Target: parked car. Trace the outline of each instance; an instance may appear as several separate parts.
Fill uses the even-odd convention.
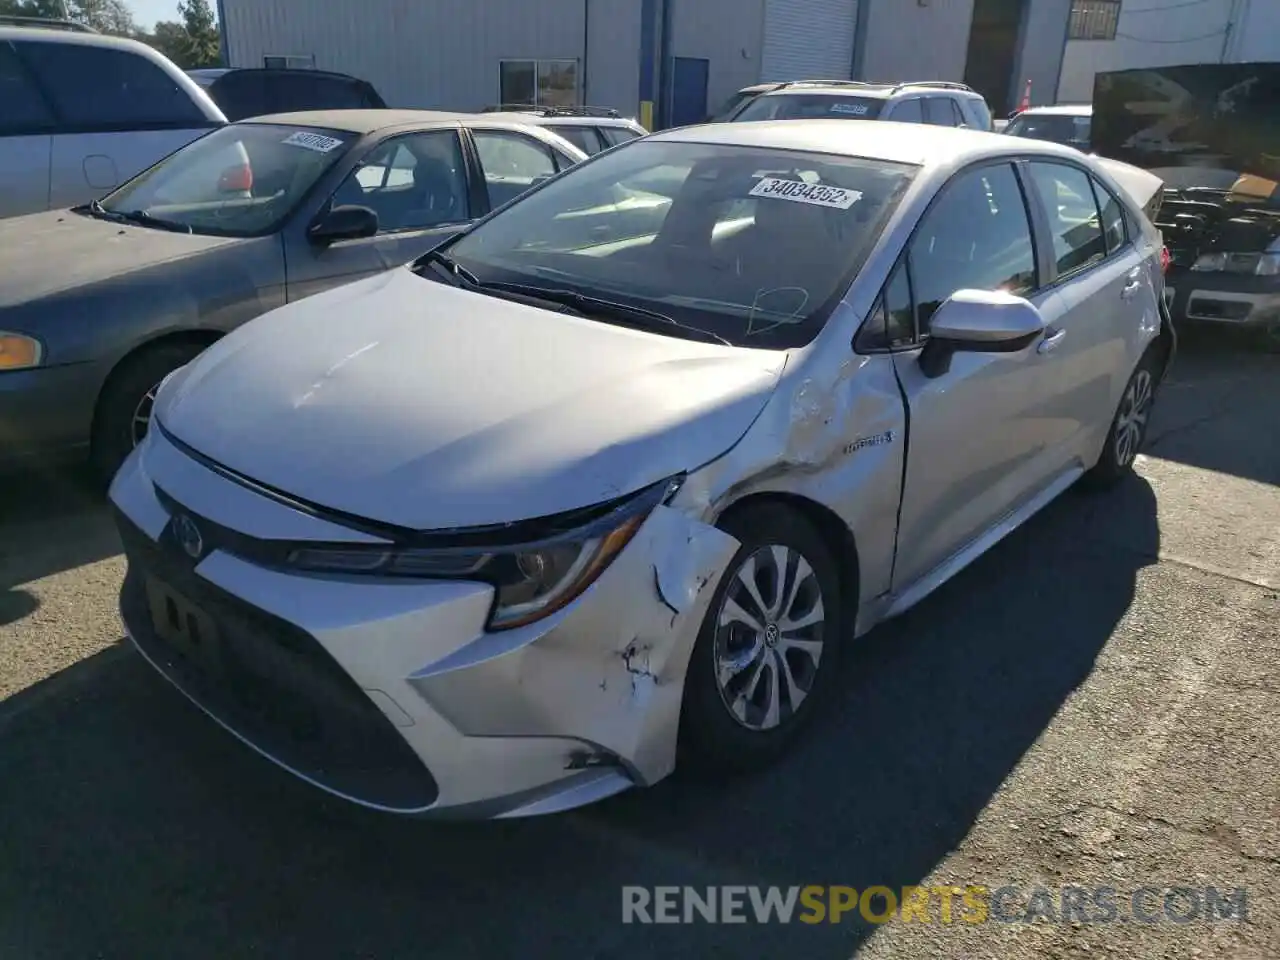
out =
[[[226,122],[226,118],[204,91],[163,55],[143,43],[99,34],[72,23],[0,16],[0,191],[0,218],[73,206],[102,196],[173,151]]]
[[[9,462],[87,450],[107,479],[147,429],[154,390],[162,379],[228,331],[267,310],[406,262],[537,182],[586,158],[582,152],[547,130],[494,117],[390,110],[287,114],[226,125],[182,149],[100,201],[86,206],[0,221],[0,437],[0,458]]]
[[[1069,146],[1087,153],[1092,149],[1091,140],[1092,106],[1088,104],[1065,104],[1060,105],[1032,107],[1022,111],[1009,121],[1002,131],[1006,135],[1045,140]]]
[[[486,109],[484,113],[502,115],[548,128],[591,156],[611,147],[647,135],[648,131],[634,119],[624,118],[616,109],[583,107],[563,108],[541,108],[508,105]]]
[[[229,120],[235,121],[263,115],[330,109],[382,109],[388,106],[371,83],[342,73],[309,69],[267,68],[211,68],[188,71],[189,75],[205,89]]]
[[[115,479],[111,493],[129,563],[120,601],[129,636],[151,664],[226,728],[311,784],[385,812],[481,817],[547,814],[665,778],[681,752],[702,770],[746,770],[778,759],[837,689],[843,648],[878,622],[906,611],[1078,480],[1105,487],[1129,476],[1175,343],[1160,306],[1160,236],[1101,164],[1061,145],[916,126],[795,122],[693,126],[655,134],[570,169],[406,267],[277,310],[236,330],[161,385],[151,430]],[[684,172],[659,215],[620,201],[659,167]]]
[[[870,83],[855,81],[796,81],[782,84],[749,100],[725,119],[730,122],[831,118],[836,119],[887,120],[989,131],[993,129],[991,113],[983,97],[964,83],[922,81],[899,83]]]
[[[1225,336],[1238,335],[1241,341],[1271,352],[1280,352],[1280,132],[1277,128],[1275,104],[1280,101],[1280,63],[1242,63],[1169,66],[1098,74],[1095,85],[1093,143],[1097,152],[1147,169],[1167,184],[1153,215],[1172,256],[1167,279],[1172,311],[1180,322]]]

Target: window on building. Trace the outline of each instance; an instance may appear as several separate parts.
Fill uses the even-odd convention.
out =
[[[1078,40],[1114,40],[1116,35],[1122,0],[1072,0],[1070,15],[1069,39]]]
[[[574,106],[577,102],[577,60],[505,60],[500,63],[500,103],[507,105],[554,107]]]
[[[268,55],[263,58],[263,68],[274,69],[315,69],[315,55]]]

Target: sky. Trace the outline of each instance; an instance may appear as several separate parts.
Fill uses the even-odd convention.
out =
[[[167,20],[172,21],[177,20],[177,0],[126,0],[126,4],[131,11],[138,26],[150,30],[156,22]]]

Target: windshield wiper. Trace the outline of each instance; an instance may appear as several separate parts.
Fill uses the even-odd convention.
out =
[[[87,213],[98,218],[120,223],[133,223],[189,234],[193,233],[192,228],[186,224],[155,217],[142,210],[126,211],[116,211],[105,208],[99,200],[95,199],[87,204],[73,209]]]
[[[481,286],[480,281],[468,270],[439,250],[434,249],[425,254],[422,258],[423,265],[432,265],[444,268],[449,278],[457,285],[460,280],[473,287]]]
[[[634,328],[655,332],[666,332],[673,327],[701,340],[733,346],[729,340],[711,331],[685,324],[663,313],[622,303],[565,290],[517,283],[495,281],[478,284],[479,289],[513,293],[562,305],[584,316],[607,317]]]
[[[115,222],[127,222],[125,218],[119,214],[108,210],[103,206],[99,200],[95,199],[87,204],[73,208],[74,212],[85,212],[97,218],[108,220]]]
[[[142,210],[114,212],[116,216],[126,221],[176,232],[191,234],[193,230],[189,225],[174,221],[156,217]]]

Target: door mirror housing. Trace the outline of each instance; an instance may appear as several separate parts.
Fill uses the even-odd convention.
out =
[[[344,205],[333,207],[314,222],[308,232],[309,239],[316,244],[325,245],[342,240],[366,238],[377,234],[379,227],[378,217],[375,211],[368,207],[356,205]]]
[[[1029,347],[1044,331],[1047,324],[1037,308],[1025,298],[1002,291],[960,290],[947,299],[934,313],[929,323],[929,337],[919,359],[922,370],[930,378],[944,375],[950,368],[951,359],[956,352],[1014,353]]]

